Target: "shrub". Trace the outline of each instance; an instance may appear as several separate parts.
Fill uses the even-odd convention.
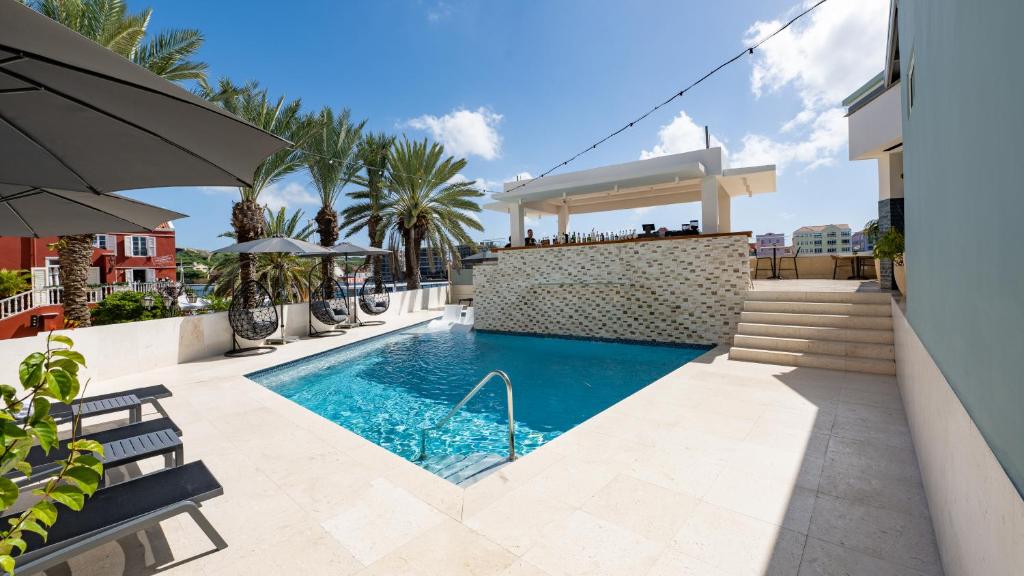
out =
[[[212,294],[205,297],[210,303],[209,310],[216,312],[226,311],[229,310],[231,301],[230,298],[220,297]]]
[[[0,298],[6,298],[21,292],[27,291],[31,288],[30,273],[26,270],[16,270],[0,269]]]
[[[154,303],[148,311],[143,304],[143,294],[135,291],[119,291],[111,294],[99,303],[91,312],[91,321],[93,325],[101,325],[132,322],[162,318],[167,317],[167,312],[163,306],[161,297],[155,293],[148,294],[153,298]]]
[[[62,441],[58,439],[57,425],[50,413],[51,400],[72,404],[80,393],[79,369],[85,366],[85,359],[79,352],[72,350],[73,342],[66,336],[50,333],[45,352],[32,353],[21,362],[18,369],[21,391],[10,385],[0,385],[0,440],[4,444],[0,459],[0,514],[6,515],[22,496],[21,489],[15,481],[18,475],[28,478],[40,487],[31,491],[36,500],[31,506],[10,518],[8,525],[0,528],[0,572],[14,574],[17,555],[26,552],[27,545],[24,536],[31,531],[45,540],[49,529],[56,521],[60,510],[57,505],[76,511],[82,510],[86,499],[96,491],[103,475],[102,455],[103,449],[99,442],[77,438],[77,421],[72,427],[71,437]],[[61,465],[59,471],[51,475],[33,475],[32,467],[25,458],[35,446],[47,454],[61,443],[66,443],[69,452],[67,457],[58,461]],[[31,408],[26,415],[24,408]]]
[[[904,253],[904,237],[896,228],[890,228],[878,239],[873,252],[874,258],[891,260],[897,265],[901,267],[904,263],[903,257]]]

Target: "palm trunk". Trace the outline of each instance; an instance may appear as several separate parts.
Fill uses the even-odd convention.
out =
[[[406,278],[407,290],[419,289],[420,284],[419,256],[420,240],[415,227],[405,229],[405,246]]]
[[[235,232],[237,243],[247,242],[261,238],[264,233],[264,225],[263,208],[253,199],[244,199],[233,204],[231,221]],[[243,285],[253,279],[254,265],[254,255],[248,254],[239,254],[240,274],[240,283]],[[256,293],[248,294],[243,295],[246,307],[251,307]]]
[[[58,244],[58,251],[63,297],[64,318],[66,323],[84,327],[90,326],[90,313],[87,301],[88,269],[91,263],[94,236],[90,234],[64,236]]]
[[[383,243],[382,235],[378,232],[379,222],[379,216],[369,216],[367,223],[367,229],[370,240],[370,247],[381,248]],[[381,291],[383,287],[383,275],[382,256],[371,256],[372,268],[372,273],[376,290]]]
[[[329,205],[323,205],[318,212],[315,218],[320,239],[320,245],[328,248],[334,246],[339,236],[337,212]],[[334,261],[332,256],[323,256],[321,262],[321,281],[325,281],[333,278],[334,266]]]

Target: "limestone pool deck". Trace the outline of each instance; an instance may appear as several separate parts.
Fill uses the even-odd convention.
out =
[[[344,336],[293,343],[267,356],[244,359],[215,358],[91,384],[90,394],[162,382],[175,392],[164,404],[183,432],[187,460],[203,459],[224,486],[225,493],[201,508],[230,545],[217,553],[187,515],[83,555],[49,574],[358,575],[736,575],[933,575],[942,573],[911,439],[895,380],[890,377],[729,361],[726,348],[719,346],[523,458],[464,490],[451,484],[242,377],[245,373],[425,320],[438,314],[426,312],[401,317],[385,326],[354,329]]]

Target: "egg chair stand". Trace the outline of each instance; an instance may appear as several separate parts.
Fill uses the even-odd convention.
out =
[[[232,349],[224,354],[229,357],[255,356],[272,352],[277,348],[267,345],[242,347],[239,342],[239,338],[252,341],[264,340],[278,330],[279,314],[267,289],[257,281],[251,280],[244,283],[234,291],[228,314],[229,324],[232,330]]]
[[[347,333],[339,328],[342,326],[348,327],[349,309],[347,295],[342,285],[336,280],[332,278],[326,278],[310,293],[308,335],[312,337],[324,337],[342,335]],[[326,330],[321,330],[316,327],[313,321],[314,318],[322,323],[333,327]],[[310,285],[312,285],[312,274],[321,265],[317,263],[311,269],[309,273]]]
[[[383,282],[379,286],[374,278],[370,277],[365,280],[358,293],[358,304],[357,308],[367,315],[372,317],[381,315],[389,309],[390,303],[390,292],[387,287]],[[384,320],[372,320],[360,321],[357,314],[355,322],[360,326],[382,325],[386,323]]]

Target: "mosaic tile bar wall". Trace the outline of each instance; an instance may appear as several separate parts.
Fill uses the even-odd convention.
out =
[[[696,344],[728,343],[735,332],[749,278],[747,234],[689,237],[640,242],[554,247],[500,252],[497,262],[474,267],[475,326],[479,329],[593,338]]]

